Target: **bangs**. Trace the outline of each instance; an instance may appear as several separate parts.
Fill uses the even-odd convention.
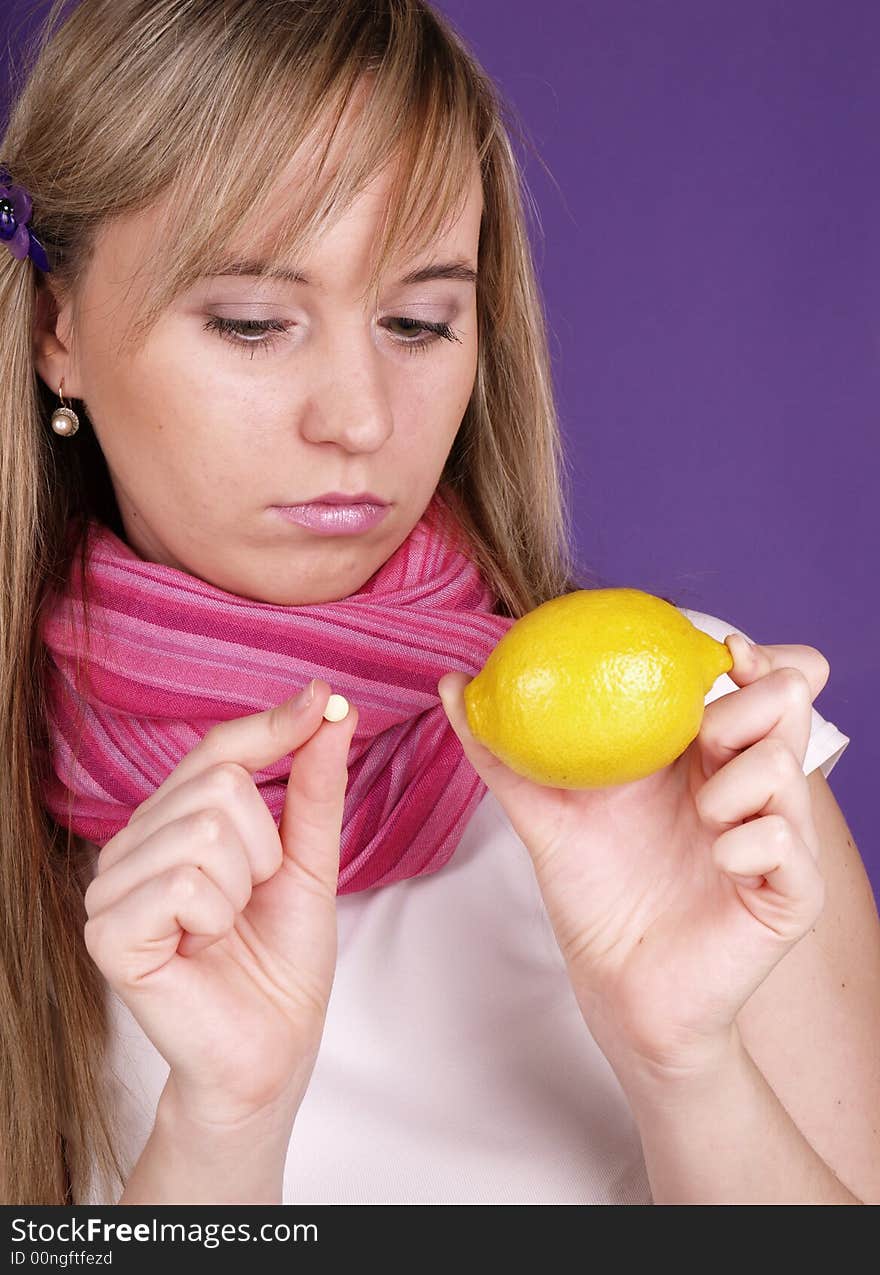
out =
[[[366,291],[375,297],[391,261],[408,261],[424,251],[462,210],[477,166],[481,169],[491,140],[490,115],[474,105],[473,92],[429,11],[393,4],[365,5],[354,22],[350,5],[340,7],[346,29],[323,30],[319,44],[303,48],[303,31],[284,26],[282,7],[269,6],[260,44],[226,53],[222,72],[209,86],[198,84],[187,103],[186,120],[172,124],[173,176],[157,202],[148,264],[133,321],[121,340],[142,341],[168,305],[203,276],[228,270],[234,243],[240,255],[267,263],[266,273],[297,270],[321,236],[344,214],[372,181],[387,171],[389,183]]]

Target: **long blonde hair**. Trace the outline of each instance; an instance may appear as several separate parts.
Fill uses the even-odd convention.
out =
[[[156,206],[156,249],[137,323],[121,340],[142,339],[173,297],[205,271],[224,242],[250,225],[270,226],[273,196],[295,153],[315,159],[315,177],[271,241],[278,261],[293,262],[391,157],[400,160],[371,284],[374,288],[393,254],[429,244],[467,190],[476,149],[484,193],[478,281],[479,361],[474,391],[440,481],[473,557],[498,598],[498,613],[518,617],[551,598],[592,584],[577,568],[542,304],[527,233],[528,192],[510,135],[529,143],[514,114],[451,25],[423,0],[85,0],[56,0],[13,77],[11,115],[0,145],[0,162],[33,198],[32,228],[50,255],[54,291],[72,300],[75,332],[78,292],[101,224],[116,215]],[[0,568],[3,582],[0,609],[0,898],[5,915],[0,930],[0,1200],[6,1203],[78,1203],[96,1172],[105,1200],[114,1201],[124,1182],[106,1087],[107,1022],[104,980],[85,950],[81,841],[49,818],[40,805],[48,752],[40,616],[54,590],[64,590],[72,559],[86,542],[67,533],[77,520],[98,520],[123,534],[108,471],[83,405],[80,431],[72,440],[56,437],[48,423],[57,398],[34,371],[32,344],[38,290],[46,284],[36,267],[0,251]],[[366,75],[370,88],[339,166],[329,172],[322,161],[343,112]]]

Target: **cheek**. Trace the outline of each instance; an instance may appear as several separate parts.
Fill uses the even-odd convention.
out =
[[[239,405],[223,395],[194,394],[187,374],[157,377],[133,376],[120,379],[100,397],[100,410],[94,420],[96,435],[112,474],[122,481],[130,494],[152,492],[157,498],[217,512],[218,492],[222,491],[225,505],[236,505],[236,493],[246,494],[251,474],[259,471],[260,431],[251,429]]]
[[[464,338],[466,349],[461,351],[462,355],[460,373],[454,380],[454,384],[457,397],[456,402],[456,409],[459,423],[472,397],[479,363],[479,352],[476,334],[476,317],[468,327],[468,336]]]
[[[114,410],[109,419],[126,419],[125,432],[140,444],[161,449],[162,467],[169,471],[176,465],[189,473],[189,482],[202,477],[206,482],[230,476],[244,480],[261,454],[277,448],[278,430],[295,418],[295,405],[291,404],[289,380],[259,375],[244,355],[237,356],[246,369],[236,371],[232,355],[219,352],[215,358],[192,357],[181,333],[176,349],[168,337],[148,347],[142,360],[120,372],[114,392]]]
[[[442,431],[451,424],[458,426],[473,392],[478,360],[477,342],[468,334],[462,338],[462,345],[455,345],[451,350],[445,341],[439,350],[426,355],[405,356],[407,363],[417,363],[414,375],[412,368],[405,368],[400,385],[400,393],[404,411],[398,419],[405,420],[407,411],[413,416],[416,412],[422,420],[433,422]],[[417,365],[421,357],[423,366]]]
[[[186,436],[185,425],[188,420],[206,414],[210,406],[210,383],[191,361],[181,357],[185,345],[179,345],[176,358],[168,348],[169,341],[153,339],[133,358],[119,358],[111,350],[101,356],[102,343],[96,343],[96,351],[90,359],[87,380],[89,389],[88,408],[103,446],[106,440],[108,454],[123,444],[127,447],[151,446],[160,441],[162,445]]]

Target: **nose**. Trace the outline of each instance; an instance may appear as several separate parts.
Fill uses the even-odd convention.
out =
[[[304,436],[313,443],[334,442],[351,451],[378,451],[393,432],[392,407],[383,356],[374,343],[375,338],[370,331],[349,331],[343,336],[338,325],[325,347],[317,353],[318,383],[310,401],[303,430]]]

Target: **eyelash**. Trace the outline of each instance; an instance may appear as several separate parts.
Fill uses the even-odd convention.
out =
[[[221,337],[242,350],[251,349],[251,358],[255,352],[268,353],[274,348],[283,333],[287,331],[290,325],[279,319],[260,320],[236,320],[212,315],[204,325],[205,331],[215,331]],[[424,353],[440,339],[461,342],[459,338],[448,323],[433,323],[396,316],[394,322],[415,325],[410,329],[430,334],[417,340],[397,341],[409,354]],[[243,339],[246,333],[273,333],[256,341]]]

